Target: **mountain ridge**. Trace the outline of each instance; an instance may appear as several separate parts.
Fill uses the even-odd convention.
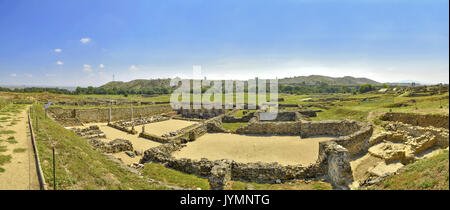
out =
[[[288,85],[317,85],[322,83],[326,83],[328,85],[344,86],[361,85],[367,84],[376,85],[381,85],[382,83],[366,78],[358,78],[349,76],[341,77],[333,77],[318,75],[312,75],[308,76],[299,76],[288,78],[279,79],[279,84]],[[108,82],[99,88],[110,89],[116,88],[119,89],[127,89],[138,90],[148,88],[170,88],[170,79],[138,79],[127,82],[117,81]],[[237,81],[236,79],[232,81]]]

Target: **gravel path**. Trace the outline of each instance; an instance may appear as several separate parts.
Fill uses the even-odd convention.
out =
[[[4,155],[11,155],[12,157],[11,162],[1,166],[6,170],[2,173],[0,173],[0,190],[39,190],[39,185],[36,168],[33,149],[32,147],[27,119],[27,109],[22,110],[19,114],[15,115],[10,121],[16,119],[17,124],[10,126],[5,126],[1,129],[16,131],[12,134],[4,135],[0,138],[4,139],[11,136],[18,142],[13,144],[5,142],[0,143],[4,146],[7,146],[7,151],[1,154]]]

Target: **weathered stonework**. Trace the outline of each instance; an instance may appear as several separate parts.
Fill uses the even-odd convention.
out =
[[[333,142],[330,142],[327,147],[326,154],[327,152],[328,166],[328,175],[331,182],[336,188],[345,190],[349,189],[349,185],[353,182],[353,178],[352,171],[350,164],[350,155],[347,149]]]
[[[76,128],[70,129],[73,131],[79,136],[83,138],[89,139],[96,138],[106,138],[106,134],[102,132],[98,126],[91,126],[87,128]]]
[[[134,127],[130,128],[121,126],[119,123],[111,123],[113,124],[108,124],[108,126],[109,126],[116,129],[123,131],[130,134],[134,134],[133,135],[138,133],[139,132],[135,130]]]
[[[116,153],[126,151],[133,151],[133,147],[131,142],[128,140],[117,139],[107,143],[104,142],[96,139],[92,139],[88,141],[92,146],[96,148],[102,152],[107,153]]]
[[[399,161],[404,164],[407,164],[413,162],[417,159],[416,156],[425,151],[435,146],[442,148],[448,147],[449,143],[449,134],[447,129],[442,128],[414,126],[399,122],[390,122],[384,125],[385,131],[371,139],[371,145],[376,145],[369,149],[369,153],[374,156],[383,159],[387,164],[395,161]]]
[[[449,128],[449,115],[427,114],[404,113],[403,113],[386,113],[380,117],[381,120],[386,121],[395,121],[400,122],[414,126],[418,126],[425,127],[432,126],[438,128],[443,128],[448,130]]]
[[[193,118],[204,119],[208,119],[216,117],[225,113],[225,110],[223,109],[185,109],[182,108],[178,109],[178,114],[182,114],[180,115],[184,118]]]
[[[58,107],[50,107],[47,112],[56,120],[61,124],[65,125],[69,122],[89,123],[96,122],[108,122],[109,118],[109,108],[83,109],[66,109]],[[173,111],[172,110],[171,106],[167,104],[160,105],[154,105],[146,107],[133,107],[133,115],[138,116],[146,117],[160,114]],[[111,121],[129,120],[131,116],[131,112],[130,108],[111,108]]]
[[[231,173],[231,165],[233,161],[231,160],[221,160],[223,161],[219,161],[216,165],[214,165],[210,172],[211,175],[209,176],[208,180],[210,185],[210,189],[213,190],[225,190],[230,189]]]

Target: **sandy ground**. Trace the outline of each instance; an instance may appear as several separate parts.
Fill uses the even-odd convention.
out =
[[[12,157],[11,162],[2,166],[6,170],[2,173],[0,173],[0,190],[39,190],[39,184],[36,169],[34,154],[31,142],[27,120],[27,113],[25,108],[21,113],[12,118],[19,120],[16,125],[10,126],[6,126],[2,124],[4,130],[14,130],[16,133],[8,135],[2,135],[1,139],[5,139],[10,136],[13,136],[17,142],[16,144],[12,144],[4,142],[0,143],[7,147],[8,151],[1,154],[6,155],[11,155]],[[15,153],[12,150],[22,148],[26,149],[25,152]]]
[[[170,120],[153,123],[147,124],[145,125],[145,129],[146,133],[149,133],[154,135],[161,136],[168,133],[173,132],[197,123],[197,122],[182,120],[172,119]],[[141,133],[142,130],[142,126],[138,126],[134,128]]]
[[[218,160],[226,158],[245,163],[252,162],[277,162],[283,165],[293,165],[297,164],[308,165],[313,163],[317,160],[319,147],[318,142],[333,139],[333,137],[324,137],[308,138],[302,139],[298,136],[265,136],[243,135],[233,134],[217,133],[215,134],[206,134],[195,141],[190,143],[183,149],[174,153],[174,156],[178,158],[189,158],[198,160],[202,158],[207,158],[211,160]]]
[[[107,142],[111,141],[115,139],[125,139],[130,141],[133,145],[134,150],[139,151],[143,153],[144,151],[162,144],[160,143],[143,138],[139,137],[139,134],[132,135],[114,128],[110,127],[105,123],[92,123],[90,124],[86,124],[83,126],[78,126],[78,128],[84,127],[88,127],[93,125],[97,125],[106,135],[107,138],[105,139],[100,138],[100,140]],[[133,158],[130,157],[123,152],[118,153],[112,155],[115,157],[121,159],[123,163],[127,164],[138,163],[141,157],[140,156],[136,156]]]

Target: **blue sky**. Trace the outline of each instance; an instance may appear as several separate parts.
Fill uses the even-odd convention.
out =
[[[347,76],[366,77],[382,82],[413,80],[430,83],[449,82],[449,0],[443,0],[351,0],[345,1],[319,0],[79,0],[0,0],[0,85],[19,85],[98,86],[112,80],[112,74],[116,75],[116,80],[127,81],[135,79],[165,78],[177,76],[192,77],[192,65],[202,65],[202,74],[212,79],[246,79],[255,77],[276,78],[316,74],[332,76]]]

